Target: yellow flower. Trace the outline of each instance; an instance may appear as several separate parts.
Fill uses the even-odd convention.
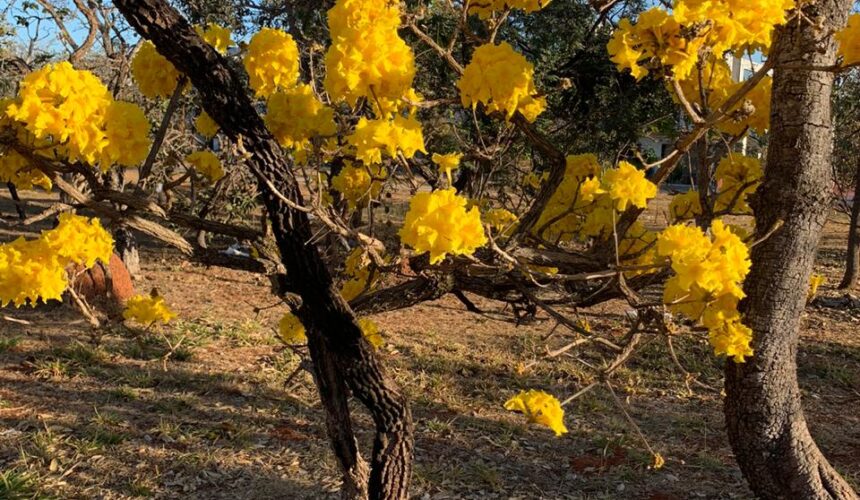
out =
[[[191,164],[197,171],[211,182],[215,182],[223,177],[224,173],[220,161],[216,155],[209,151],[198,151],[185,156],[185,162]]]
[[[715,172],[715,177],[718,183],[719,191],[715,205],[717,211],[730,210],[736,213],[747,214],[752,212],[748,204],[748,198],[759,186],[763,177],[763,170],[759,159],[735,154],[723,158],[719,163]]]
[[[204,111],[195,119],[195,130],[207,139],[211,139],[217,134],[219,127],[215,121]]]
[[[227,28],[221,26],[215,23],[208,23],[205,30],[199,26],[195,26],[195,30],[199,36],[203,38],[205,42],[213,46],[215,50],[222,54],[226,54],[228,48],[235,44],[231,38],[232,31]]]
[[[419,193],[413,196],[404,223],[399,233],[402,242],[412,247],[419,253],[430,252],[430,264],[435,264],[444,259],[447,254],[458,255],[471,255],[478,248],[484,245],[487,241],[481,221],[479,208],[475,207],[468,211],[466,209],[467,199],[460,196],[452,188],[426,193]]]
[[[669,211],[672,223],[676,222],[693,219],[702,213],[702,209],[700,200],[699,191],[691,190],[685,193],[673,196],[669,206]]]
[[[281,340],[287,344],[293,345],[298,344],[302,344],[307,342],[306,331],[304,326],[298,317],[291,313],[288,313],[283,316],[279,322],[279,333]]]
[[[453,185],[452,176],[452,171],[458,169],[463,155],[460,153],[456,153],[442,154],[434,153],[431,158],[432,160],[448,178],[449,185]]]
[[[358,318],[358,324],[362,332],[363,337],[369,342],[374,349],[377,349],[383,346],[385,342],[379,331],[378,325],[375,322],[368,318]]]
[[[299,75],[299,57],[298,46],[290,35],[280,30],[269,28],[264,28],[253,36],[247,48],[247,52],[244,58],[244,64],[250,79],[250,86],[256,93],[257,97],[268,97],[279,89],[290,89],[296,85]]]
[[[685,26],[704,26],[708,28],[705,33],[707,43],[715,54],[721,54],[727,50],[758,49],[766,50],[770,47],[773,33],[777,26],[786,23],[788,12],[795,7],[795,0],[676,0],[673,6],[672,15],[676,21]]]
[[[148,155],[152,142],[149,137],[150,131],[150,124],[142,109],[135,104],[126,102],[114,101],[107,108],[104,120],[106,144],[101,153],[99,161],[102,171],[106,171],[114,164],[129,167],[133,167],[141,163]]]
[[[556,436],[560,436],[568,432],[563,422],[564,412],[558,400],[553,396],[543,391],[533,390],[522,391],[516,396],[510,399],[505,403],[504,408],[507,410],[523,413],[529,421],[549,428],[555,432]]]
[[[113,252],[113,240],[110,234],[102,226],[99,220],[95,218],[91,219],[69,213],[63,213],[58,216],[59,224],[53,229],[42,232],[41,239],[49,252],[64,262],[72,262],[80,264],[87,268],[93,267],[98,259],[104,263],[108,263]]]
[[[484,213],[483,217],[484,223],[491,227],[495,231],[502,234],[508,234],[515,228],[519,218],[511,212],[503,208],[493,208]]]
[[[32,166],[26,158],[10,148],[4,151],[0,151],[0,183],[12,182],[18,189],[25,190],[31,189],[37,185],[48,192],[52,187],[52,182],[43,172]]]
[[[392,120],[387,118],[371,120],[362,117],[356,125],[355,130],[347,139],[350,145],[356,149],[356,158],[366,164],[377,164],[382,162],[382,153],[386,152],[390,157],[395,157],[399,150],[407,159],[411,158],[419,151],[426,153],[421,125],[414,117],[404,117],[397,114]]]
[[[842,65],[846,66],[860,63],[860,14],[852,14],[849,18],[846,27],[834,36],[839,44],[839,50],[838,54],[843,58]]]
[[[644,171],[638,169],[628,162],[622,161],[616,169],[606,171],[602,179],[604,187],[608,192],[610,197],[614,202],[616,210],[623,211],[630,205],[645,209],[647,205],[647,200],[656,196],[657,192],[657,186],[646,179]]]
[[[486,44],[477,48],[457,84],[463,106],[475,108],[481,102],[489,113],[499,111],[505,113],[506,119],[510,119],[518,110],[531,123],[545,108],[546,103],[544,97],[538,97],[533,78],[535,67],[505,41],[498,45]]]
[[[148,98],[169,97],[174,93],[181,75],[169,60],[157,52],[156,46],[149,41],[144,41],[141,45],[132,62],[131,66],[132,74],[142,94]]]
[[[68,285],[67,276],[64,263],[50,252],[42,240],[27,240],[20,238],[10,243],[0,244],[0,307],[4,307],[11,302],[17,307],[29,303],[34,306],[38,300],[62,300],[62,294]]]
[[[372,104],[378,105],[380,114],[399,109],[403,97],[415,96],[411,88],[415,73],[414,55],[411,49],[398,34],[400,23],[400,12],[399,3],[388,0],[338,0],[335,5],[328,13],[328,23],[332,41],[325,58],[326,72],[324,86],[333,101],[345,101],[353,107],[359,98],[364,97]]]
[[[508,9],[521,9],[528,13],[537,11],[547,6],[552,0],[472,0],[469,5],[469,14],[476,14],[482,19],[487,19],[491,16],[493,12],[499,12]]]
[[[310,148],[310,139],[314,137],[334,135],[337,131],[334,119],[334,113],[332,108],[326,106],[316,98],[310,85],[299,85],[293,89],[277,92],[271,95],[268,101],[265,123],[276,139],[283,147],[304,151]]]
[[[817,296],[818,290],[820,286],[826,283],[827,280],[825,275],[815,273],[811,275],[810,280],[809,289],[807,297],[807,302],[811,301]]]
[[[332,179],[332,188],[340,192],[347,201],[350,210],[366,206],[370,200],[376,198],[382,190],[382,184],[387,176],[387,171],[382,165],[373,165],[369,166],[357,165],[347,162],[346,166]]]
[[[652,466],[655,470],[658,470],[662,468],[665,464],[665,460],[661,454],[660,453],[656,453],[653,457],[654,458],[654,462]]]
[[[126,320],[131,320],[143,325],[150,325],[156,322],[160,322],[166,324],[178,315],[165,303],[164,297],[154,294],[152,295],[137,295],[132,297],[127,301],[123,316]]]

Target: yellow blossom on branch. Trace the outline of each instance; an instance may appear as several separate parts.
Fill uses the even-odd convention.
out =
[[[426,153],[421,125],[413,116],[407,117],[396,115],[391,119],[386,118],[370,120],[363,117],[358,122],[353,133],[347,139],[349,143],[356,151],[356,158],[368,165],[382,163],[383,151],[390,157],[395,157],[399,151],[408,159],[413,157],[418,151]]]
[[[271,95],[268,100],[265,121],[266,125],[283,147],[293,149],[297,152],[302,152],[310,148],[310,139],[314,137],[334,135],[337,131],[333,109],[324,105],[314,94],[310,85],[300,85],[292,89],[277,92]]]
[[[169,60],[157,52],[155,45],[148,41],[144,41],[141,45],[132,62],[131,66],[132,74],[142,94],[149,98],[170,97],[175,90],[181,75]]]
[[[475,108],[481,102],[489,113],[499,111],[505,114],[506,119],[510,119],[519,110],[528,121],[532,122],[545,110],[546,102],[543,97],[538,97],[534,82],[534,66],[518,53],[506,41],[498,45],[486,44],[477,48],[457,84],[463,106]]]
[[[346,166],[332,179],[332,187],[339,192],[347,200],[350,211],[367,206],[371,199],[378,197],[382,189],[383,182],[389,173],[382,165],[357,165],[347,162]]]
[[[247,48],[247,52],[244,58],[244,65],[249,76],[249,84],[256,93],[257,97],[266,97],[271,95],[279,89],[289,89],[296,85],[299,75],[299,53],[297,44],[290,35],[280,30],[269,28],[264,28],[253,36]]]
[[[229,47],[235,44],[234,43],[231,37],[232,33],[229,29],[221,26],[215,23],[207,23],[205,30],[199,26],[195,26],[195,30],[200,37],[206,42],[214,47],[215,50],[222,54],[226,54]]]
[[[622,211],[631,205],[640,208],[646,208],[648,200],[656,196],[658,187],[645,178],[645,172],[638,169],[628,162],[622,161],[617,168],[606,171],[602,179],[603,185],[609,196],[613,200],[616,210]]]
[[[279,335],[282,341],[290,345],[302,344],[307,342],[306,331],[304,326],[296,315],[288,313],[283,316],[279,322]]]
[[[469,4],[469,14],[476,14],[482,19],[487,19],[495,12],[500,12],[509,9],[520,9],[530,13],[540,10],[547,6],[552,0],[472,0]]]
[[[466,207],[468,200],[460,196],[452,188],[426,193],[419,193],[413,196],[404,223],[399,233],[402,242],[410,246],[420,253],[430,252],[430,264],[435,264],[443,260],[446,255],[471,255],[478,248],[486,244],[487,240],[484,232],[478,207],[473,207],[467,212]]]
[[[211,182],[215,182],[224,176],[224,172],[220,161],[216,155],[209,151],[198,151],[190,154],[185,157],[185,161],[194,167],[197,171]]]
[[[215,121],[204,111],[195,119],[195,130],[207,139],[211,139],[217,134],[219,127]]]
[[[456,153],[442,154],[434,153],[431,158],[432,160],[447,177],[449,185],[453,185],[452,176],[452,171],[458,169],[463,155],[460,153]]]
[[[847,26],[834,36],[839,44],[839,49],[838,54],[843,58],[842,65],[846,66],[860,63],[860,14],[852,14],[848,20]]]

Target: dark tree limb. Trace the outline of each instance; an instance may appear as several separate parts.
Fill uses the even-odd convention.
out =
[[[376,427],[368,491],[371,498],[407,499],[413,452],[413,427],[411,413],[405,397],[384,371],[371,346],[366,342],[350,308],[340,295],[318,249],[307,244],[313,235],[307,213],[293,208],[305,205],[290,165],[255,109],[240,78],[228,65],[226,60],[197,36],[192,27],[164,0],[118,0],[114,3],[133,27],[189,78],[200,94],[204,108],[227,136],[242,147],[251,156],[247,163],[256,177],[264,204],[269,215],[282,262],[303,304],[298,313],[307,330],[310,351],[318,378],[318,387],[327,414],[329,434],[344,472],[347,492],[360,496],[363,489],[361,459],[358,453],[346,400],[345,384],[370,411]]]

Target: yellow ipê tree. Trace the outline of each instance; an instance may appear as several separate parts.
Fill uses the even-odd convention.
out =
[[[328,14],[332,42],[326,53],[324,81],[301,83],[298,45],[287,33],[267,28],[253,36],[241,55],[255,99],[266,101],[266,118],[261,118],[225,58],[231,34],[216,25],[194,30],[163,1],[115,2],[132,24],[146,39],[132,65],[141,92],[154,99],[172,96],[188,77],[206,110],[195,122],[201,135],[213,136],[220,130],[244,152],[260,186],[292,288],[302,302],[282,322],[281,334],[290,342],[308,340],[335,450],[344,471],[346,489],[356,496],[398,498],[406,496],[411,459],[411,419],[406,402],[382,370],[370,344],[379,337],[371,323],[356,321],[344,298],[358,308],[371,297],[387,297],[377,278],[398,269],[385,254],[386,244],[362,232],[343,217],[380,201],[380,193],[397,179],[394,173],[432,151],[450,186],[413,195],[399,235],[401,243],[414,251],[410,266],[444,270],[455,280],[485,265],[504,277],[498,286],[566,282],[572,271],[608,271],[619,294],[627,294],[627,279],[665,277],[663,306],[704,328],[716,354],[728,356],[729,401],[735,390],[756,397],[743,384],[747,362],[759,367],[756,345],[769,352],[767,332],[758,309],[743,316],[744,281],[751,270],[750,243],[756,242],[763,262],[765,251],[797,213],[769,213],[754,235],[719,219],[727,215],[751,215],[755,190],[772,169],[729,149],[700,165],[699,189],[675,197],[670,208],[673,223],[663,230],[652,230],[637,220],[681,158],[716,134],[731,145],[753,130],[762,135],[771,127],[771,91],[783,79],[802,84],[812,69],[776,66],[786,52],[812,58],[813,46],[792,47],[772,41],[807,37],[815,18],[836,30],[844,24],[847,2],[805,2],[800,8],[791,0],[745,2],[676,0],[671,11],[654,7],[634,21],[622,21],[607,49],[614,63],[637,78],[661,77],[687,115],[687,130],[676,142],[674,151],[654,165],[623,162],[605,166],[592,154],[564,155],[543,137],[535,123],[549,103],[535,86],[533,65],[510,44],[494,40],[512,8],[535,12],[550,2],[477,2],[441,7],[480,17],[488,29],[468,61],[458,61],[447,46],[422,32],[417,16],[386,0],[339,0]],[[17,99],[4,103],[4,151],[0,161],[0,177],[22,186],[49,185],[51,161],[70,161],[103,168],[140,163],[148,150],[149,125],[134,106],[112,101],[92,75],[64,63],[46,66],[26,78]],[[529,202],[518,210],[485,193],[461,193],[452,184],[452,172],[462,160],[428,148],[418,115],[430,105],[413,86],[416,69],[414,51],[398,33],[404,24],[458,76],[455,86],[462,108],[495,117],[534,144],[547,159],[548,171],[526,173],[518,197]],[[355,247],[347,260],[341,286],[337,289],[318,251],[304,243],[312,239],[308,214],[315,214],[327,229],[351,240]],[[562,435],[566,430],[561,402],[534,388],[512,397],[505,406]],[[369,480],[354,441],[345,394],[347,385],[373,412],[377,431]],[[756,490],[763,496],[837,491],[847,499],[853,493],[817,454],[818,477],[804,477],[800,489],[788,490],[771,480]],[[12,272],[0,275],[0,291],[18,303],[56,297],[61,284],[45,282],[45,289],[24,290]],[[749,80],[735,83],[723,58],[726,53],[770,55]],[[62,263],[48,245],[28,254],[11,244],[0,247],[0,269],[22,270],[26,254]],[[223,167],[211,151],[197,151],[186,160],[212,181],[223,175]],[[803,471],[776,468],[738,455],[751,483],[784,470],[803,478]],[[843,65],[854,65],[857,22],[841,33]],[[314,169],[302,193],[290,165]],[[836,69],[835,44],[826,40],[828,56],[814,62]],[[572,266],[564,254],[587,253],[592,258]],[[481,158],[482,150],[464,143],[467,159]],[[801,268],[791,279],[805,284],[809,271]],[[761,438],[750,428],[732,439]],[[795,407],[783,425],[797,423]],[[824,105],[810,96],[810,110]],[[806,234],[807,246],[812,246],[816,235]],[[657,170],[647,178],[643,167]]]

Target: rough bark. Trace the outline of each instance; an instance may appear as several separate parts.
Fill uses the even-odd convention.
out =
[[[852,203],[852,207],[850,221],[845,273],[838,289],[846,290],[854,287],[860,277],[860,199],[857,198],[860,196],[860,158],[857,158],[857,170],[855,177],[854,198]]]
[[[411,414],[405,398],[384,371],[371,346],[364,339],[351,310],[340,295],[318,250],[305,242],[313,240],[310,224],[306,213],[291,208],[290,204],[302,205],[302,196],[289,164],[253,106],[240,79],[217,52],[199,38],[189,24],[164,0],[117,0],[115,4],[132,26],[188,77],[199,92],[205,110],[219,125],[223,132],[250,154],[249,165],[257,178],[262,199],[269,216],[282,261],[296,293],[302,298],[302,305],[298,312],[306,327],[320,392],[327,414],[327,423],[338,459],[345,470],[346,494],[361,495],[363,470],[353,434],[346,398],[346,386],[371,412],[376,428],[368,489],[370,498],[407,498],[413,451],[413,428]]]
[[[754,201],[758,232],[764,233],[782,221],[783,227],[752,250],[752,270],[745,283],[747,298],[742,305],[745,321],[754,331],[754,357],[743,363],[727,362],[725,413],[729,438],[739,466],[757,497],[771,499],[857,499],[856,493],[828,462],[811,437],[803,412],[796,371],[799,326],[819,237],[829,209],[831,182],[830,162],[832,146],[830,99],[834,73],[813,68],[834,65],[835,48],[831,33],[844,25],[851,0],[820,0],[804,7],[805,19],[792,21],[778,30],[771,54],[778,60],[774,75],[768,157],[764,180]]]

